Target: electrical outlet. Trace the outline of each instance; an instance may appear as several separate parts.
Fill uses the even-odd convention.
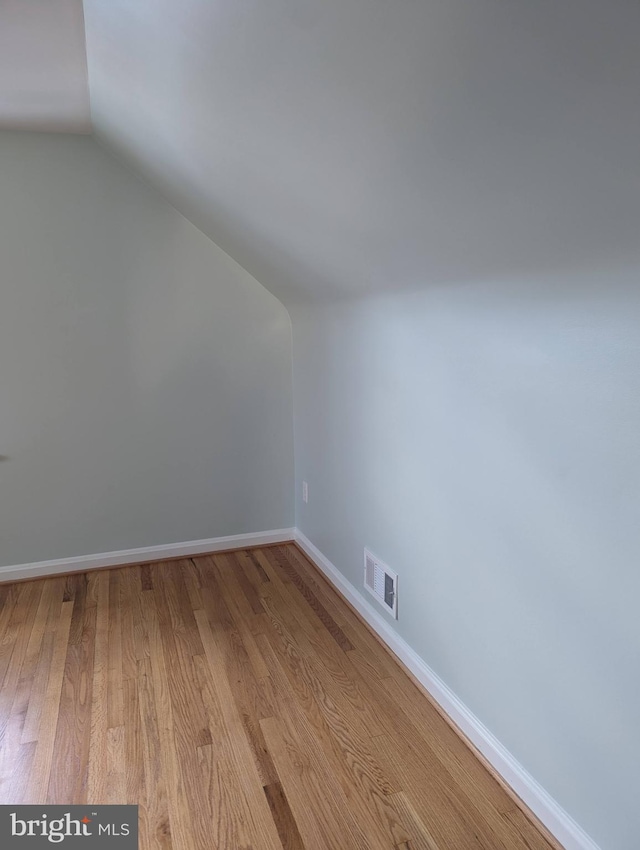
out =
[[[304,503],[308,503],[308,484],[305,480],[302,483],[302,499]]]

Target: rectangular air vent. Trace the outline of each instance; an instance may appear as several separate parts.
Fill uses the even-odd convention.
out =
[[[387,612],[397,619],[397,608],[398,576],[365,548],[364,553],[364,586],[371,593]]]

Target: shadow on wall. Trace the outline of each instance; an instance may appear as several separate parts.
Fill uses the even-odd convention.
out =
[[[630,850],[640,830],[634,791],[640,744],[636,728],[640,705],[640,686],[634,673],[640,654],[640,629],[638,625],[640,516],[640,361],[638,265],[632,269],[437,286],[426,291],[388,294],[321,305],[305,305],[293,310],[296,417],[296,469],[311,485],[310,505],[298,505],[298,526],[357,587],[362,587],[362,549],[366,545],[401,575],[398,631],[557,801],[604,847]]]
[[[289,316],[277,300],[147,186],[102,151],[91,138],[0,133],[0,250],[3,260],[3,307],[0,313],[1,410],[2,450],[13,459],[0,473],[0,566],[292,526],[291,338]]]

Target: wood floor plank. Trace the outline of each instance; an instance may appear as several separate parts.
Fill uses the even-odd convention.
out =
[[[193,656],[188,653],[188,644],[184,643],[172,629],[172,621],[169,616],[169,608],[165,606],[167,599],[172,596],[170,580],[155,583],[154,596],[159,613],[165,611],[165,616],[158,616],[159,633],[166,665],[168,691],[173,723],[173,739],[179,755],[179,765],[181,769],[185,757],[195,757],[197,747],[211,742],[208,719],[202,699],[201,691],[196,684],[195,671],[193,667]],[[199,790],[191,771],[181,770],[182,781],[195,829],[205,829],[199,820],[200,816],[198,810]],[[197,647],[202,651],[202,643],[198,637]]]
[[[474,804],[470,790],[455,785],[445,769],[437,766],[435,762],[425,765],[415,751],[406,747],[399,747],[387,734],[373,739],[373,745],[386,769],[394,771],[397,783],[405,782],[403,791],[437,843],[445,848],[475,848],[482,850],[524,850],[523,846],[506,831],[499,815],[488,820]]]
[[[308,654],[318,662],[321,670],[333,680],[332,684],[340,690],[341,697],[349,702],[354,714],[366,727],[368,735],[382,734],[385,730],[380,724],[376,707],[375,695],[371,693],[349,658],[349,651],[337,652],[333,638],[322,623],[320,629],[304,628],[305,637],[300,644],[306,648]],[[290,610],[297,613],[297,622],[303,625],[309,620],[309,613],[300,597],[289,589],[294,583],[282,585],[275,581],[274,587],[280,605],[278,610],[285,615]],[[269,596],[264,604],[269,607]],[[299,641],[299,632],[293,627]],[[287,621],[291,627],[292,620]]]
[[[207,556],[194,561],[198,570],[201,582],[201,591],[203,603],[203,608],[206,612],[210,623],[213,628],[225,630],[235,629],[235,624],[224,599],[224,593],[216,575],[217,571],[212,556]]]
[[[361,850],[373,850],[381,847],[376,837],[365,835],[351,816],[348,799],[344,795],[323,754],[318,748],[310,745],[314,735],[300,714],[291,708],[282,712],[278,718],[269,718],[261,721],[262,729],[278,770],[283,785],[306,845],[310,847],[322,847],[328,850],[341,850],[345,847]]]
[[[26,653],[20,674],[22,678],[30,678],[34,676],[40,654],[43,638],[48,621],[48,614],[52,601],[51,595],[47,590],[46,584],[43,584],[38,606],[30,635]]]
[[[262,607],[260,597],[254,585],[249,579],[244,570],[242,564],[235,553],[229,553],[225,560],[232,570],[243,596],[254,614],[261,614],[263,610]]]
[[[109,582],[108,643],[107,725],[109,729],[123,726],[123,671],[122,648],[122,609],[120,591],[123,570],[111,570],[109,574]]]
[[[126,799],[126,773],[125,750],[125,729],[123,725],[118,727],[110,727],[107,731],[107,761],[105,766],[107,777],[106,784],[107,802],[112,805],[116,805]]]
[[[198,767],[207,796],[212,803],[210,810],[210,846],[222,850],[243,850],[262,845],[254,843],[256,835],[256,827],[251,818],[251,810],[243,793],[241,783],[234,768],[233,755],[228,739],[224,735],[211,745],[207,745],[198,749]]]
[[[251,550],[244,550],[242,553],[252,565],[261,583],[270,583],[270,578],[262,566],[256,558],[255,553]]]
[[[140,724],[140,742],[144,771],[144,788],[138,800],[141,809],[140,828],[140,837],[143,850],[173,850],[173,846],[167,789],[167,785],[161,753],[160,736],[150,659],[144,658],[138,664],[138,700]]]
[[[548,850],[549,846],[549,838],[547,838],[544,831],[536,824],[520,809],[514,806],[510,811],[501,814],[501,818],[508,823],[510,828],[509,834],[512,838],[513,846],[520,848],[526,848],[526,850]]]
[[[421,703],[407,705],[403,702],[401,693],[390,685],[388,696],[378,690],[378,701],[382,716],[387,716],[395,728],[393,757],[386,767],[392,774],[396,783],[402,783],[402,777],[411,777],[412,786],[423,787],[437,777],[438,787],[457,811],[466,812],[461,818],[474,824],[485,845],[497,848],[522,848],[521,839],[506,827],[501,813],[507,809],[512,809],[514,804],[499,784],[486,782],[486,770],[437,712],[415,712],[414,708]],[[375,747],[388,739],[383,736],[374,740]]]
[[[91,719],[91,742],[89,758],[89,769],[87,785],[87,797],[90,802],[98,804],[106,803],[107,794],[104,767],[106,763],[108,714],[109,616],[109,596],[110,584],[108,571],[100,571],[95,588],[96,604],[96,628],[95,632]]]
[[[272,560],[289,578],[291,582],[305,600],[340,648],[345,652],[351,650],[353,646],[340,627],[322,604],[313,590],[289,561],[287,557],[279,548],[275,548],[268,550],[266,557]]]
[[[32,634],[30,642],[37,640],[39,644],[38,654],[33,658],[27,657],[26,662],[25,675],[29,675],[32,679],[30,696],[22,732],[22,744],[36,742],[51,665],[55,631],[59,622],[63,601],[63,584],[60,578],[44,580],[41,601],[45,600],[44,606],[40,607],[34,627],[36,634]],[[41,616],[45,617],[44,628],[39,620]]]
[[[71,622],[69,640],[70,644],[79,644],[82,640],[85,616],[87,607],[86,603],[88,583],[86,574],[82,573],[77,573],[73,575],[73,593],[72,598],[74,602],[74,609]]]
[[[264,791],[284,850],[304,850],[304,844],[299,832],[298,827],[281,784],[278,780],[264,786]]]
[[[199,572],[193,558],[185,560],[182,569],[182,576],[189,598],[192,610],[194,611],[203,609],[203,604]]]
[[[354,650],[347,653],[355,662],[360,671],[366,670],[374,679],[391,678],[395,673],[395,669],[398,665],[389,652],[382,648],[380,644],[372,634],[358,620],[352,613],[352,620],[343,625],[343,629],[354,646]]]
[[[328,641],[324,639],[322,633],[309,639],[309,645],[316,655],[318,660],[339,689],[344,699],[348,701],[355,714],[359,716],[366,727],[370,736],[384,733],[387,727],[383,725],[376,704],[376,693],[371,690],[350,657],[350,653],[338,652],[328,645]]]
[[[269,635],[273,639],[272,646],[279,649],[288,671],[291,684],[302,704],[307,704],[310,697],[315,699],[321,711],[325,714],[327,721],[338,729],[348,731],[363,741],[378,727],[369,728],[366,713],[353,705],[345,695],[344,690],[334,678],[314,651],[306,636],[290,632],[283,609],[265,600],[271,620]]]
[[[369,747],[368,740],[359,736],[340,713],[329,695],[315,689],[309,699],[297,700],[297,706],[314,736],[323,757],[340,786],[345,797],[349,802],[350,814],[373,844],[377,842],[382,846],[392,845],[406,839],[408,831],[389,801],[388,795],[394,790],[380,768]],[[293,685],[300,677],[300,659],[290,666],[291,653],[278,652],[277,647],[263,647],[266,655],[273,648],[274,652],[270,664],[274,671],[280,668],[283,677],[288,677]],[[278,711],[278,717],[287,712],[287,704]]]
[[[293,543],[50,578],[0,588],[0,803],[138,803],[142,850],[508,850],[558,850],[558,846],[518,805],[302,552]]]
[[[408,827],[411,834],[411,838],[398,845],[398,850],[454,850],[453,846],[450,848],[437,844],[431,833],[419,816],[403,792],[398,792],[392,796],[392,803]]]
[[[123,696],[123,711],[126,699],[125,694],[126,682],[137,677],[139,657],[144,657],[143,652],[139,656],[136,639],[136,630],[138,623],[142,618],[140,599],[142,588],[139,568],[134,567],[121,571],[120,593],[121,621]]]
[[[5,642],[3,648],[5,652],[3,669],[0,673],[0,744],[4,737],[4,725],[10,714],[10,710],[20,678],[25,657],[27,653],[34,622],[43,588],[37,583],[25,583],[13,608],[12,615],[5,636]]]
[[[11,648],[0,693],[0,785],[6,790],[13,786],[12,773],[12,763],[20,756],[21,736],[26,716],[32,683],[30,664],[28,657],[32,634],[37,627],[37,613],[40,609],[42,588],[31,588],[25,587],[16,600],[10,624],[11,631],[8,637]]]
[[[21,678],[16,689],[12,706],[2,719],[3,733],[0,743],[0,800],[11,801],[14,796],[19,794],[25,778],[20,770],[16,770],[16,765],[18,765],[25,754],[25,745],[22,745],[20,740],[22,727],[30,690],[30,680]]]
[[[160,612],[165,610],[169,613],[170,624],[176,643],[185,655],[203,654],[203,649],[186,586],[182,576],[182,569],[186,562],[182,561],[174,561],[155,564],[158,580],[155,585],[156,591],[161,589],[164,596],[163,603],[157,608]]]
[[[128,804],[137,804],[143,795],[144,777],[144,769],[143,752],[139,697],[139,682],[137,676],[133,677],[129,676],[125,679],[123,693],[124,727],[125,738],[124,742],[125,790],[123,801]]]
[[[88,780],[93,674],[92,634],[83,627],[82,632],[86,638],[80,643],[70,643],[67,651],[54,750],[56,764],[65,764],[65,770],[52,771],[47,798],[49,803],[60,804],[73,800],[82,803],[86,802]],[[96,607],[90,609],[90,622],[95,630]],[[74,603],[72,625],[76,611]]]
[[[424,749],[430,759],[435,758],[447,771],[453,782],[467,788],[479,807],[491,806],[499,813],[513,809],[513,801],[497,782],[485,783],[486,770],[470,749],[448,723],[434,710],[427,712],[421,711],[417,708],[424,698],[413,683],[406,678],[400,679],[382,679],[383,692],[378,691],[379,697],[386,707],[386,714],[390,713],[393,707],[397,715],[399,709],[411,725],[400,733],[407,745],[416,738],[424,740]]]
[[[1,649],[6,643],[5,639],[9,623],[11,619],[20,590],[20,584],[2,584],[0,587],[0,655]]]
[[[324,576],[295,543],[286,543],[281,547],[292,565],[310,585],[314,592],[331,612],[333,617],[341,628],[349,622],[350,611],[334,588],[330,585]]]
[[[154,590],[143,591],[143,615],[145,619],[149,638],[151,679],[153,684],[154,704],[157,720],[160,759],[163,774],[166,778],[166,789],[169,811],[173,846],[178,850],[194,846],[190,840],[189,815],[185,797],[179,761],[180,755],[176,747],[174,735],[174,714],[170,694],[170,687],[167,669],[167,661],[164,654],[157,607],[157,597]],[[155,577],[153,583],[155,588]]]
[[[17,805],[29,802],[27,795],[31,777],[31,768],[36,746],[36,741],[25,744],[19,744],[12,750],[7,763],[0,768],[0,804],[6,804]]]
[[[153,590],[153,582],[150,564],[146,564],[141,566],[141,585],[143,591],[149,590]]]
[[[55,634],[49,676],[37,737],[37,741],[32,768],[32,778],[29,788],[30,803],[45,803],[47,791],[52,771],[56,771],[61,768],[53,761],[55,739],[68,643],[69,632],[73,610],[73,601],[63,602],[58,628]]]
[[[210,623],[204,610],[195,613],[203,644],[210,674],[209,683],[212,691],[217,697],[218,711],[225,734],[221,737],[224,744],[229,747],[231,757],[244,779],[243,794],[248,804],[254,838],[259,837],[265,850],[282,848],[263,792],[258,766],[235,702],[232,689],[226,674],[224,654],[219,642],[214,637]]]
[[[240,571],[239,561],[229,562],[225,557],[220,556],[210,560],[210,567],[215,570],[218,586],[223,596],[224,603],[233,620],[234,630],[240,634],[244,648],[250,659],[253,670],[256,677],[262,678],[268,675],[268,671],[260,654],[255,644],[254,634],[262,630],[261,618],[265,611],[260,601],[259,614],[252,608],[237,579],[237,575]]]
[[[251,748],[262,786],[277,781],[277,775],[259,725],[259,720],[274,714],[273,708],[265,699],[262,691],[265,679],[256,680],[249,668],[250,662],[239,634],[230,631],[225,647],[225,663],[230,687],[239,717],[243,726],[247,740]]]
[[[290,633],[303,641],[308,638],[314,638],[319,629],[324,630],[324,626],[298,595],[290,590],[291,582],[283,580],[282,575],[275,572],[268,587],[268,591],[262,598],[263,609],[270,615],[268,619],[272,617],[272,609],[275,607]],[[264,563],[268,563],[266,557],[259,553],[260,560]]]
[[[54,643],[54,632],[46,631],[43,636],[37,666],[32,680],[30,696],[21,736],[21,742],[25,744],[37,741],[40,722],[51,665]]]
[[[476,834],[475,825],[467,822],[445,790],[441,788],[438,776],[432,776],[427,772],[425,776],[416,777],[415,762],[405,763],[406,752],[398,753],[393,738],[383,735],[373,739],[372,744],[385,770],[393,770],[397,783],[403,786],[402,793],[420,821],[424,823],[426,835],[429,835],[439,850],[490,850]],[[422,811],[420,805],[421,799],[416,800],[417,795],[426,801]]]

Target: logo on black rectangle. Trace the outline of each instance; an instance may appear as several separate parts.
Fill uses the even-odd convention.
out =
[[[138,805],[66,806],[43,806],[25,805],[15,806],[1,805],[0,810],[0,847],[10,850],[41,850],[55,846],[79,850],[92,850],[95,846],[99,850],[138,850]]]

